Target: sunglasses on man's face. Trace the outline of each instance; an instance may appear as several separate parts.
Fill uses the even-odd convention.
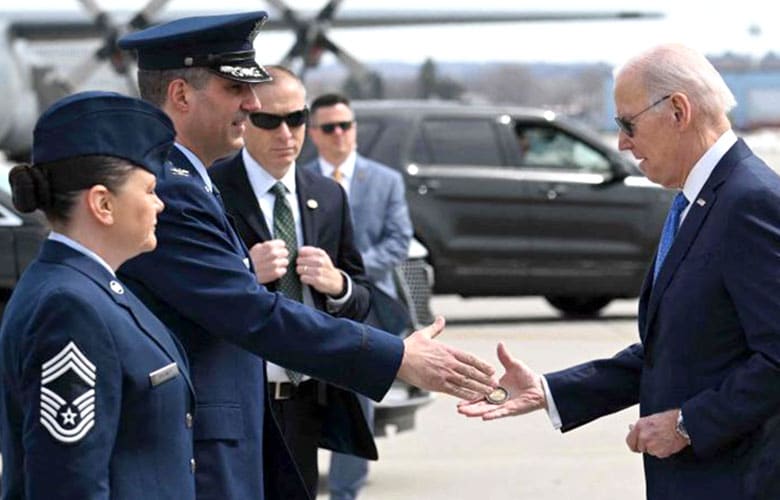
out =
[[[337,127],[341,129],[343,133],[347,131],[353,126],[354,120],[352,121],[347,121],[328,123],[322,124],[317,126],[323,133],[327,134],[331,134],[335,131]]]
[[[279,115],[262,112],[250,113],[249,118],[252,124],[259,128],[267,130],[273,130],[279,127],[284,120],[288,127],[295,128],[302,126],[307,122],[309,114],[309,109],[305,107],[303,109],[284,115]]]
[[[668,94],[655,101],[647,107],[631,116],[627,118],[616,116],[614,119],[620,130],[626,134],[629,138],[633,138],[635,133],[635,121],[639,116],[653,108],[664,101],[670,98],[672,94]]]

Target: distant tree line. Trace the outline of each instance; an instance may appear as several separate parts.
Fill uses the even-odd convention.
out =
[[[306,81],[311,95],[330,90],[340,90],[355,99],[429,99],[450,100],[547,108],[575,116],[587,121],[597,122],[604,110],[605,87],[611,79],[611,68],[605,64],[589,65],[544,65],[501,63],[477,65],[465,74],[451,71],[452,66],[461,69],[464,65],[438,64],[432,59],[428,59],[415,71],[399,75],[392,72],[381,73],[382,67],[370,72],[368,77],[351,74],[335,79],[332,74],[325,77],[316,77]]]

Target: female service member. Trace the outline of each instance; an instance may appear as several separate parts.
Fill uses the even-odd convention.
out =
[[[5,311],[0,336],[0,436],[3,462],[2,499],[194,499],[192,448],[192,419],[193,395],[182,350],[164,325],[116,278],[114,271],[127,259],[155,248],[155,219],[164,206],[155,193],[156,176],[164,173],[166,157],[175,137],[171,121],[161,112],[142,101],[112,93],[90,92],[72,95],[54,104],[40,118],[34,131],[33,165],[17,165],[10,174],[14,203],[22,213],[42,209],[53,229],[37,258],[22,276]]]

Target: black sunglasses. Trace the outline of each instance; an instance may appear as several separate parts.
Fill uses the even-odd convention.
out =
[[[273,130],[279,127],[283,120],[289,127],[296,128],[302,126],[307,122],[309,114],[309,109],[305,106],[303,109],[284,115],[279,115],[262,112],[250,113],[249,118],[252,124],[259,128],[267,130]]]
[[[350,130],[354,122],[354,120],[350,121],[346,121],[329,123],[318,125],[318,128],[322,130],[326,134],[332,134],[335,130],[337,126],[344,132]]]
[[[655,101],[647,107],[630,117],[626,118],[617,116],[614,119],[620,130],[624,132],[628,137],[633,138],[635,131],[635,126],[633,122],[641,115],[671,97],[671,94],[668,94]]]

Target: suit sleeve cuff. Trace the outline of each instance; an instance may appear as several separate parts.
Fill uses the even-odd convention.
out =
[[[562,421],[549,386],[545,377],[541,376],[541,381],[545,395],[546,403],[547,401],[547,413],[552,425],[554,429],[559,430],[562,428]]]

